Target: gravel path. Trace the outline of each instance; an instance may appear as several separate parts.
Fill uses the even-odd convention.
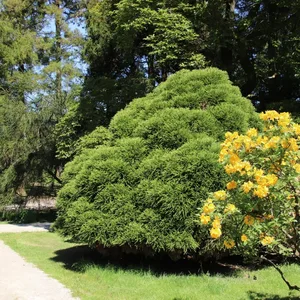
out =
[[[48,231],[50,227],[51,223],[34,223],[30,224],[0,224],[0,233],[26,232],[43,231]]]
[[[0,300],[72,300],[76,299],[71,296],[71,292],[56,280],[49,277],[43,272],[31,264],[26,262],[25,260],[7,246],[0,240]],[[35,224],[30,226],[9,225],[1,224],[0,227],[0,232],[11,232],[34,231],[43,231],[48,230],[44,226]]]

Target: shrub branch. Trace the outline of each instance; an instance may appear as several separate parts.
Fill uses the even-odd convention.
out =
[[[261,259],[266,261],[272,265],[279,273],[280,274],[282,279],[286,284],[288,286],[289,290],[295,290],[300,292],[300,287],[296,285],[291,285],[287,279],[285,277],[283,273],[279,267],[273,262],[267,258],[263,256],[261,256]]]

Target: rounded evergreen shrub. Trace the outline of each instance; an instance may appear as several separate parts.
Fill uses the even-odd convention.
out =
[[[226,73],[214,68],[202,70],[189,71],[183,70],[173,75],[150,94],[143,98],[133,100],[125,109],[116,114],[107,130],[100,128],[90,135],[82,139],[80,151],[73,161],[67,164],[63,176],[64,185],[58,196],[58,218],[54,226],[63,234],[76,241],[100,248],[120,246],[133,251],[143,251],[148,253],[165,252],[178,256],[184,253],[194,253],[199,250],[199,244],[204,245],[206,235],[195,221],[195,211],[210,192],[223,188],[226,181],[226,174],[218,163],[219,143],[226,131],[237,130],[241,132],[259,122],[253,107],[249,101],[242,97],[238,88],[232,86]]]

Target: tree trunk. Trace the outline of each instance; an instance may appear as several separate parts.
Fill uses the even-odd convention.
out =
[[[233,71],[233,58],[234,36],[234,13],[236,4],[236,0],[227,0],[226,2],[225,15],[224,25],[225,25],[223,38],[224,37],[225,37],[221,47],[220,50],[220,55],[222,67],[223,68],[231,75]]]
[[[57,6],[57,11],[55,15],[55,31],[56,29],[55,36],[55,59],[58,64],[59,62],[59,67],[57,71],[56,72],[56,96],[57,100],[61,101],[62,93],[62,74],[61,65],[60,65],[62,61],[62,14],[61,4],[61,0],[56,0],[55,3],[56,8]]]

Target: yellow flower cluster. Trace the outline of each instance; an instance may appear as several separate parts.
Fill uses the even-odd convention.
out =
[[[234,181],[229,181],[231,182],[227,183],[226,188],[227,186],[227,190],[231,190],[236,188],[237,187],[237,183],[233,180]]]
[[[249,226],[253,225],[255,220],[252,216],[248,215],[247,214],[244,218],[244,223]]]
[[[233,204],[228,204],[224,210],[224,213],[233,213],[237,210],[235,205]]]
[[[253,128],[252,128],[248,130],[246,134],[248,137],[253,138],[251,137],[255,137],[259,134],[258,133],[257,129]]]
[[[273,243],[274,239],[274,237],[270,236],[266,236],[261,240],[261,244],[264,246],[269,245],[272,243]]]
[[[278,145],[281,139],[279,136],[275,136],[268,140],[265,140],[263,141],[263,145],[264,149],[268,150],[269,149],[276,148]]]
[[[201,213],[200,220],[201,224],[206,225],[210,222],[210,216],[206,215],[203,213],[202,215]]]
[[[270,121],[277,120],[279,117],[279,113],[276,111],[272,110],[270,111],[266,111],[265,113],[261,113],[260,116],[261,119],[265,121],[272,120]]]
[[[296,171],[298,173],[300,173],[300,164],[294,164],[293,167]]]
[[[210,236],[214,239],[218,239],[222,235],[221,226],[221,221],[219,217],[217,216],[216,216],[212,224],[213,227],[211,228],[210,232]]]
[[[269,231],[266,226],[276,222],[276,217],[272,211],[265,212],[271,202],[278,206],[282,202],[274,203],[279,191],[282,196],[282,188],[285,184],[283,176],[296,176],[300,171],[300,125],[293,123],[289,113],[279,113],[275,111],[267,111],[260,114],[260,118],[266,123],[262,133],[251,127],[244,135],[237,132],[226,132],[225,140],[221,145],[219,160],[223,165],[226,172],[232,178],[226,185],[226,189],[213,192],[202,208],[201,223],[205,225],[211,223],[210,232],[211,239],[219,239],[222,235],[221,217],[224,228],[233,228],[232,220],[243,220],[243,226],[245,230],[238,240],[229,239],[226,231],[224,235],[228,237],[223,243],[227,249],[235,248],[235,241],[250,245],[254,236],[265,228]],[[274,242],[274,236],[262,234],[258,239],[263,246],[269,245]],[[293,195],[289,196],[290,191],[281,198],[288,199],[293,203]]]
[[[229,240],[225,240],[224,242],[224,246],[228,249],[230,249],[234,247],[235,246],[235,242],[231,239]]]
[[[204,206],[203,207],[203,212],[207,214],[212,213],[215,209],[215,205],[213,204],[211,199],[207,199],[207,200]]]
[[[278,125],[279,126],[283,128],[287,127],[291,122],[291,118],[289,113],[278,113],[277,111],[271,110],[273,111],[266,111],[265,113],[261,113],[260,116],[261,119],[265,121],[276,121]]]
[[[249,181],[247,182],[245,182],[242,186],[242,190],[243,188],[244,193],[247,193],[245,194],[249,193],[253,186],[254,185],[253,182]]]
[[[225,200],[226,198],[226,191],[222,190],[220,190],[214,193],[214,195],[215,199],[218,200]]]
[[[258,197],[260,198],[264,198],[269,194],[269,190],[268,187],[262,185],[258,185],[256,189],[254,190],[253,195]]]

